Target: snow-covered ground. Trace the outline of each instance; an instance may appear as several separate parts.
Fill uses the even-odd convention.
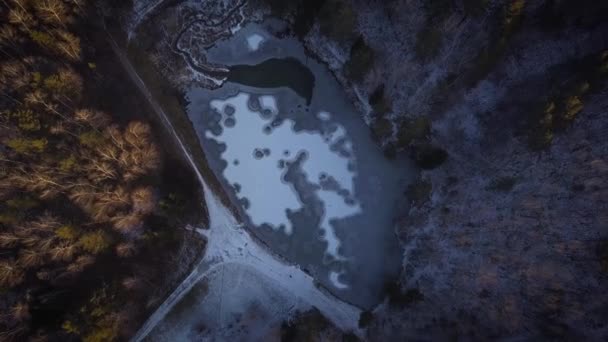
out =
[[[317,286],[315,280],[297,266],[291,265],[273,255],[249,235],[228,209],[221,204],[203,180],[203,186],[210,219],[210,228],[196,230],[208,239],[207,249],[203,260],[174,292],[167,299],[148,320],[132,340],[140,341],[152,331],[192,288],[208,280],[212,289],[217,285],[217,281],[223,282],[222,277],[217,277],[218,269],[222,270],[222,274],[229,273],[233,270],[240,272],[246,271],[249,284],[261,283],[265,287],[273,289],[292,305],[273,305],[279,310],[274,314],[282,319],[289,318],[281,314],[289,314],[292,307],[302,309],[313,306],[317,308],[338,327],[346,331],[358,332],[359,309],[338,299]],[[194,306],[207,304],[207,300],[213,302],[219,296],[226,296],[232,293],[239,297],[226,302],[222,310],[229,312],[241,312],[246,309],[252,293],[243,288],[239,291],[235,291],[234,282],[221,287],[213,296],[205,296],[200,303],[190,303]],[[196,329],[196,326],[187,326],[187,322],[181,322],[180,332],[189,329]],[[259,287],[252,286],[250,290],[259,290]],[[222,292],[231,286],[233,291]],[[285,313],[284,307],[291,307]],[[192,307],[188,310],[192,314]],[[226,265],[239,265],[235,267]]]
[[[247,37],[248,46],[251,51],[256,51],[259,49],[260,45],[264,40],[264,37],[258,34],[254,33]]]

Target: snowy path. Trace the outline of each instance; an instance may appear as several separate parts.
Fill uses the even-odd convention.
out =
[[[125,70],[162,120],[177,142],[195,172],[204,192],[204,196],[208,209],[210,226],[208,230],[197,230],[202,234],[206,236],[208,241],[206,253],[202,259],[192,272],[175,290],[146,322],[132,340],[139,341],[145,338],[190,289],[208,274],[221,265],[231,263],[241,264],[250,267],[261,275],[273,280],[277,286],[286,289],[296,297],[318,309],[339,328],[356,333],[360,333],[357,325],[360,313],[360,309],[342,301],[331,294],[317,287],[313,278],[296,266],[288,264],[270,252],[251,237],[228,209],[220,202],[207,185],[188,150],[182,142],[161,106],[156,102],[128,59],[117,44],[111,39],[112,47]]]

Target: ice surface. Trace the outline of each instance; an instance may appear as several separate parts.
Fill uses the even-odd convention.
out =
[[[346,289],[349,287],[348,285],[341,282],[339,278],[339,277],[341,273],[335,271],[331,271],[329,275],[329,278],[334,287],[338,288],[339,289]]]
[[[399,273],[401,252],[393,229],[397,203],[415,173],[401,157],[389,161],[371,137],[370,131],[338,83],[325,66],[308,57],[300,42],[292,38],[277,38],[266,24],[247,24],[232,38],[220,41],[205,53],[208,61],[228,65],[249,65],[246,83],[226,82],[221,88],[211,90],[193,86],[188,92],[188,115],[198,135],[210,165],[235,203],[239,203],[238,209],[250,231],[275,253],[303,268],[317,281],[342,299],[364,308],[370,308],[382,299],[385,281]],[[268,78],[275,79],[267,64],[282,58],[295,58],[315,76],[310,101],[295,90],[292,83],[276,83],[274,88],[268,88]],[[246,38],[257,33],[264,37],[263,47],[256,51],[248,50]]]
[[[255,226],[267,224],[277,230],[283,230],[290,235],[294,229],[287,213],[302,209],[302,204],[297,193],[284,179],[289,164],[294,163],[298,155],[304,154],[305,158],[302,164],[302,170],[307,176],[307,181],[314,185],[324,206],[321,227],[324,233],[321,238],[328,243],[327,253],[336,259],[342,259],[339,253],[340,242],[336,235],[332,226],[332,220],[340,219],[357,214],[361,210],[355,199],[348,202],[344,195],[339,195],[335,189],[323,191],[320,182],[331,177],[337,184],[339,188],[349,194],[353,194],[355,172],[348,167],[356,163],[354,158],[341,155],[335,145],[341,142],[343,151],[349,146],[344,143],[348,140],[345,129],[339,125],[331,132],[324,135],[319,132],[294,131],[295,122],[291,119],[284,119],[277,125],[272,125],[280,111],[275,96],[267,95],[259,96],[261,111],[253,111],[248,104],[252,95],[242,92],[235,96],[225,99],[215,99],[210,102],[210,108],[220,113],[221,134],[217,135],[210,131],[206,132],[206,137],[226,146],[220,157],[228,164],[223,175],[230,184],[238,184],[238,198],[247,201],[246,211]],[[285,155],[284,151],[289,151],[289,156]]]
[[[264,37],[256,33],[255,33],[248,36],[247,39],[248,48],[252,51],[255,51],[259,49],[260,45],[264,40]]]

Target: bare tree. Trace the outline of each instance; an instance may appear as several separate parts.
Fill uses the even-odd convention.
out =
[[[11,25],[3,25],[0,29],[0,46],[7,46],[12,48],[17,49],[20,43],[24,40],[17,30]]]
[[[73,61],[77,61],[81,58],[80,53],[81,55],[80,39],[76,36],[66,31],[60,30],[56,30],[55,34],[59,40],[57,43],[57,48],[59,52],[69,59]]]
[[[96,194],[90,187],[82,186],[78,186],[70,190],[69,198],[76,204],[82,208],[86,210],[92,207],[96,198]]]
[[[132,192],[131,197],[132,202],[134,211],[143,215],[147,215],[153,212],[156,206],[156,202],[153,189],[149,186],[145,187],[140,187],[136,189]]]
[[[120,215],[113,218],[112,221],[116,229],[124,233],[133,232],[141,228],[143,224],[142,218],[139,214],[135,213],[130,213],[128,214]]]
[[[5,248],[11,248],[17,246],[20,240],[20,238],[12,233],[10,232],[4,232],[0,233],[0,247]]]
[[[56,261],[64,261],[64,262],[72,260],[75,255],[77,251],[76,246],[70,243],[63,243],[63,244],[56,246],[50,250],[49,254],[51,258],[51,260]]]
[[[143,283],[141,279],[136,276],[131,276],[122,280],[122,286],[128,290],[136,290],[140,289],[143,285]]]
[[[69,272],[78,273],[84,271],[87,267],[91,265],[95,262],[95,258],[93,256],[89,255],[82,255],[78,257],[77,257],[75,261],[67,267]]]
[[[129,123],[124,133],[124,139],[134,147],[137,148],[150,143],[152,137],[151,130],[150,126],[146,124],[139,121],[134,121]]]
[[[27,86],[31,83],[31,77],[29,72],[24,64],[18,61],[8,61],[0,64],[0,86],[8,87],[8,91],[19,90]]]
[[[29,321],[30,317],[31,318],[29,305],[25,302],[18,302],[18,303],[14,305],[11,309],[11,315],[14,320],[20,322]]]
[[[49,77],[45,80],[45,88],[50,91],[53,99],[67,106],[67,103],[73,103],[78,102],[82,95],[83,81],[81,76],[76,72],[73,69],[64,67],[59,70],[56,74]]]
[[[117,245],[115,249],[118,256],[121,257],[125,258],[133,256],[136,252],[137,250],[135,245],[131,242],[125,242]]]
[[[9,22],[17,25],[21,25],[27,32],[31,31],[31,28],[36,22],[33,16],[28,12],[24,9],[20,8],[17,8],[9,10]]]
[[[93,158],[87,166],[88,174],[88,178],[93,181],[98,183],[107,180],[113,180],[118,178],[118,175],[112,163],[105,161]]]
[[[35,268],[43,265],[46,261],[43,254],[35,250],[29,249],[22,249],[19,253],[18,264],[22,266],[27,269],[30,268]]]
[[[67,1],[77,7],[76,12],[77,12],[81,14],[84,13],[85,10],[86,0],[69,0]]]
[[[106,114],[102,112],[97,110],[87,109],[80,109],[75,111],[74,115],[75,115],[76,120],[85,123],[89,125],[93,128],[99,130],[104,128],[108,126],[110,122],[110,117]]]
[[[49,24],[54,24],[64,26],[68,23],[72,21],[72,19],[69,14],[69,10],[63,2],[59,0],[40,0],[35,2],[34,6],[37,14],[42,20]]]
[[[0,262],[0,283],[4,286],[13,287],[20,284],[24,281],[25,275],[22,269],[18,266],[14,260],[9,261],[5,260]]]

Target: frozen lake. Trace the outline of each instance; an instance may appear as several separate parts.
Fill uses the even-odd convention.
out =
[[[234,200],[238,203],[250,230],[276,253],[306,270],[338,297],[365,309],[380,302],[385,282],[399,272],[401,258],[392,223],[396,206],[413,174],[411,166],[404,160],[388,160],[371,138],[369,129],[326,67],[307,57],[301,44],[293,38],[277,38],[274,31],[279,29],[276,23],[243,26],[231,39],[222,41],[207,51],[207,60],[230,66],[231,73],[223,87],[213,90],[193,87],[187,94],[189,102],[188,113],[211,165]]]

